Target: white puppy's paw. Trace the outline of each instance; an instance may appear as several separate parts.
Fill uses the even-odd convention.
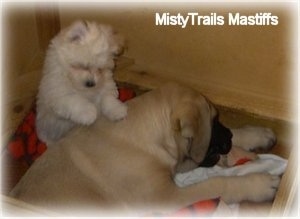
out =
[[[280,177],[278,176],[268,174],[260,173],[253,173],[255,174],[250,174],[246,176],[245,175],[247,182],[245,185],[245,190],[243,190],[247,193],[245,199],[246,200],[257,202],[269,201],[274,199],[275,195],[276,195],[277,189],[280,183]]]
[[[108,118],[113,121],[117,121],[122,119],[126,117],[127,115],[127,105],[116,99],[114,100],[116,101],[112,101],[107,105],[105,107],[104,105],[102,110],[104,115]]]
[[[254,151],[258,149],[267,150],[269,149],[276,144],[276,136],[272,130],[268,128],[252,126],[245,126],[245,127],[237,129],[233,129],[231,130],[233,134],[232,143],[234,145],[242,148],[249,151]]]
[[[74,110],[74,111],[71,118],[74,122],[84,125],[90,125],[95,122],[95,121],[97,118],[97,109],[94,105],[90,104],[86,104],[88,105],[83,105]]]

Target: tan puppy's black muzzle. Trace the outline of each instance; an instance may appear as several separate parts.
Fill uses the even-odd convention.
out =
[[[230,130],[219,122],[218,117],[216,117],[213,121],[212,133],[211,135],[210,144],[207,152],[204,159],[199,165],[200,166],[205,167],[209,167],[213,166],[218,162],[220,158],[220,154],[226,154],[231,150],[232,142],[231,140],[233,135],[232,134]]]

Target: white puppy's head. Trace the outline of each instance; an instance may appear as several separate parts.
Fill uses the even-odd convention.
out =
[[[107,74],[112,74],[112,70],[115,65],[114,61],[115,57],[121,53],[123,45],[123,41],[121,37],[116,34],[111,27],[93,22],[76,21],[68,27],[64,29],[53,39],[49,49],[52,52],[49,58],[53,60],[53,55],[57,57],[54,60],[58,61],[58,63],[52,63],[59,65],[64,69],[63,73],[67,75],[77,89],[93,89],[99,87],[105,79]]]

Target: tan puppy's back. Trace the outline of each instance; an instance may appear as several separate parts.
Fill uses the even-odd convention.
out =
[[[91,208],[100,205],[106,208],[111,205],[121,209],[122,202],[137,204],[134,200],[140,200],[136,196],[145,197],[143,202],[147,203],[148,192],[153,192],[153,188],[165,183],[160,181],[159,173],[166,173],[162,169],[170,168],[176,160],[170,160],[164,150],[156,151],[156,145],[165,140],[164,131],[155,140],[156,132],[160,130],[163,122],[163,114],[168,112],[156,112],[162,109],[158,106],[164,102],[161,97],[162,92],[158,91],[138,97],[128,102],[128,117],[118,123],[112,122],[102,117],[98,119],[96,123],[88,127],[80,127],[73,130],[63,139],[49,148],[28,171],[11,194],[25,201],[39,205],[52,207],[56,209],[68,210],[77,205],[82,208],[83,203]],[[152,154],[158,154],[165,159],[161,160]],[[166,119],[165,124],[171,123]],[[52,200],[50,204],[46,200]],[[152,178],[148,175],[157,176]],[[170,130],[169,124],[166,128]],[[137,191],[131,194],[133,190]]]

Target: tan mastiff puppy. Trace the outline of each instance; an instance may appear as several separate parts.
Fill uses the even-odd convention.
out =
[[[143,215],[153,212],[172,212],[198,201],[219,197],[228,203],[246,200],[258,202],[273,199],[279,183],[279,177],[266,174],[253,174],[244,176],[228,177],[217,177],[183,188],[177,187],[173,180],[174,174],[178,171],[185,171],[198,165],[208,159],[204,164],[214,165],[217,161],[218,154],[226,153],[230,150],[232,133],[217,121],[217,112],[212,104],[197,92],[191,89],[175,84],[168,84],[162,88],[152,91],[133,99],[128,102],[128,116],[123,120],[116,123],[101,117],[92,126],[76,128],[63,139],[50,147],[32,166],[14,189],[11,195],[21,200],[59,212],[72,215],[107,215]],[[275,142],[275,137],[268,129],[251,127],[247,130],[233,130],[233,145],[236,142],[248,147],[268,147]],[[212,157],[212,162],[207,158]],[[251,144],[254,140],[255,145]]]

